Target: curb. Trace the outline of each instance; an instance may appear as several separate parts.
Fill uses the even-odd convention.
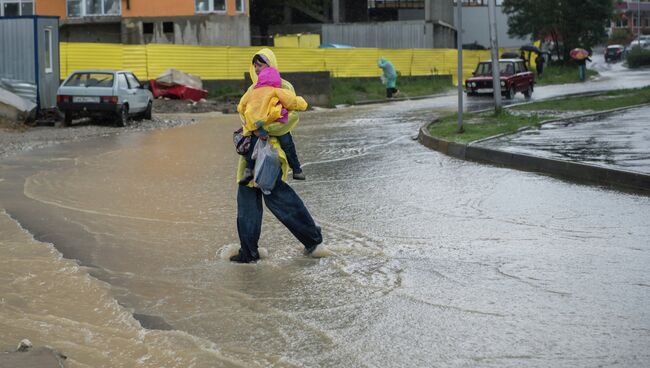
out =
[[[431,136],[428,131],[428,127],[437,120],[421,126],[418,136],[418,142],[426,147],[456,158],[507,167],[520,170],[543,173],[561,177],[570,180],[614,187],[620,189],[632,190],[650,196],[650,175],[627,171],[608,168],[587,164],[539,157],[476,146],[476,143],[496,138],[507,134],[502,134],[465,144],[448,141]],[[643,104],[630,107],[621,108],[569,118],[549,120],[541,124],[565,121],[573,121],[595,116],[604,115],[650,105]]]

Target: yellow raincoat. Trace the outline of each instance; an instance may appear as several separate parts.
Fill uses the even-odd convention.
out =
[[[265,68],[258,76],[258,83],[256,87],[247,91],[241,99],[238,106],[237,111],[244,116],[245,122],[243,131],[244,135],[249,135],[253,131],[257,129],[256,122],[262,121],[264,125],[264,130],[271,123],[279,121],[282,116],[282,109],[290,110],[302,111],[306,110],[307,104],[303,98],[298,96],[289,89],[281,88],[281,81],[279,73],[273,68]],[[262,84],[259,83],[260,78],[266,78],[261,80]]]
[[[297,124],[299,120],[299,114],[295,111],[289,111],[288,116],[288,121],[285,123],[272,123],[265,127],[270,136],[269,141],[274,148],[278,151],[281,163],[282,175],[282,180],[286,181],[289,168],[285,153],[280,146],[276,137],[283,135],[291,131]],[[278,69],[277,61],[273,52],[269,48],[264,48],[255,53],[264,55],[269,62],[270,66]],[[246,162],[243,156],[240,156],[239,160],[236,180],[239,181],[243,177],[243,173],[246,166]],[[251,62],[249,69],[252,83],[245,95],[255,88],[254,87],[257,82],[257,75]],[[295,91],[292,84],[282,78],[282,88],[291,91],[295,96]],[[240,112],[240,117],[244,126],[246,123],[246,117]],[[252,187],[255,185],[252,180],[247,186]]]

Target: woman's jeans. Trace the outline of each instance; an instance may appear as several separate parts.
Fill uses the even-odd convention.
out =
[[[292,137],[290,133],[286,133],[285,135],[275,137],[277,138],[282,149],[285,153],[287,158],[287,162],[294,172],[297,173],[302,171],[301,167]],[[254,169],[254,162],[255,162],[252,158],[252,154],[254,150],[255,145],[258,139],[256,135],[252,134],[251,136],[250,147],[249,151],[244,157],[247,163],[246,167],[250,169]]]
[[[262,201],[263,197],[267,208],[274,214],[305,247],[307,251],[311,251],[323,241],[320,227],[316,225],[312,217],[301,199],[289,185],[282,181],[280,175],[275,186],[270,195],[263,195],[260,189],[239,185],[237,196],[237,225],[240,242],[240,255],[244,261],[253,261],[259,259],[258,243],[261,234],[262,216],[263,212]]]
[[[579,65],[579,79],[580,81],[584,81],[586,77],[586,65],[581,65],[583,64]]]

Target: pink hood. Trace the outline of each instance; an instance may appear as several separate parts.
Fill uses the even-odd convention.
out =
[[[281,79],[280,74],[276,68],[270,67],[266,67],[260,71],[257,82],[254,88],[266,87],[282,88],[282,83]]]

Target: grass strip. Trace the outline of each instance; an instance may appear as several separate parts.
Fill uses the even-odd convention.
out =
[[[330,82],[331,84],[331,102],[332,106],[340,104],[356,104],[358,101],[386,99],[386,91],[385,87],[378,78],[332,78]],[[397,87],[400,92],[396,97],[410,97],[431,95],[448,91],[454,88],[450,78],[436,78],[432,77],[408,78],[404,77],[397,80]]]
[[[638,89],[631,89],[612,91],[594,96],[573,97],[562,99],[556,99],[545,101],[535,102],[528,104],[512,107],[511,109],[518,111],[601,111],[630,106],[646,103],[650,103],[650,86]]]
[[[496,135],[506,133],[513,133],[524,127],[538,126],[541,122],[552,118],[552,116],[541,116],[536,114],[524,115],[516,115],[504,109],[497,113],[493,112],[485,113],[467,113],[463,114],[464,120],[463,125],[464,129],[464,133],[459,133],[457,123],[458,118],[457,114],[444,117],[429,126],[429,131],[432,136],[459,143],[466,143]]]
[[[578,72],[578,65],[572,65],[550,64],[545,67],[541,78],[536,77],[536,84],[540,86],[559,84],[576,83],[580,82]],[[587,79],[598,75],[599,73],[591,69],[587,69],[586,74]]]

